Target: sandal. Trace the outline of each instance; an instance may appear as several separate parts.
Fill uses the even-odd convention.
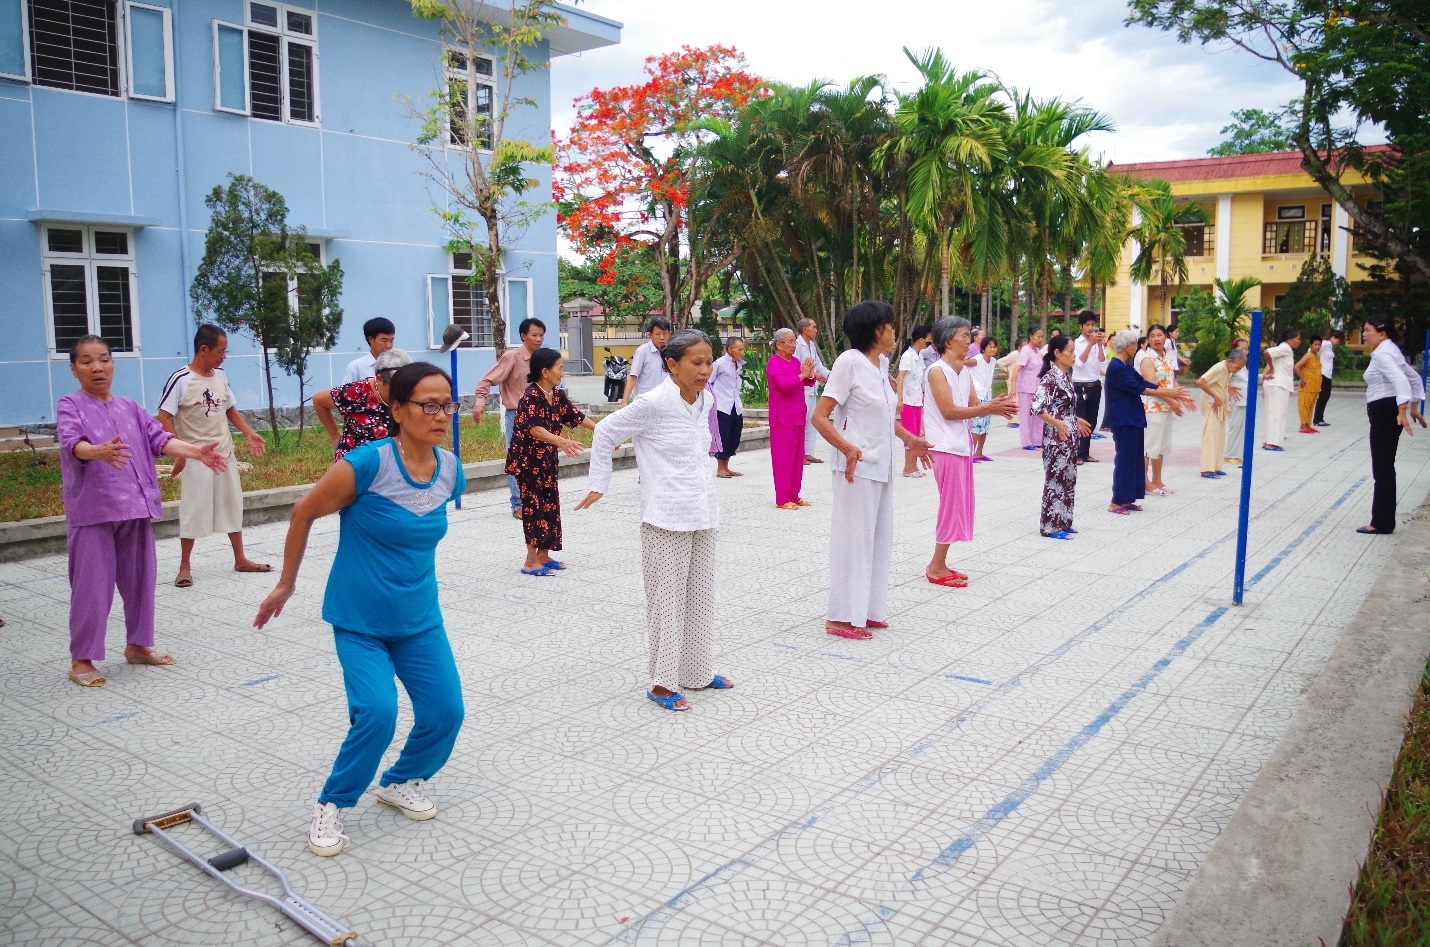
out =
[[[940,578],[926,576],[929,583],[944,587],[953,588],[966,588],[968,584],[967,579],[961,579],[955,574],[951,574]]]
[[[777,504],[777,508],[784,510],[795,510],[799,509],[799,503],[792,501],[782,504]]]
[[[810,502],[802,498],[794,501],[797,507],[808,507],[812,505]]]
[[[721,675],[716,673],[708,685],[700,688],[688,688],[694,690],[714,689],[719,690],[733,688],[734,684],[730,682]]]
[[[106,680],[98,670],[80,673],[71,670],[68,675],[70,681],[82,687],[99,687],[105,684]]]
[[[563,571],[567,569],[564,563],[553,559],[545,562],[542,567],[550,571]]]
[[[1124,509],[1130,512],[1142,512],[1144,508],[1140,505],[1136,503],[1133,503],[1125,505]]]
[[[886,622],[871,619],[866,621],[866,627],[873,629],[887,629],[890,625]]]
[[[251,566],[235,566],[234,572],[245,573],[251,573],[258,574],[272,572],[272,565],[267,563],[256,563]]]
[[[825,630],[827,634],[852,640],[869,640],[873,638],[873,634],[865,628],[855,627],[845,628],[826,622]]]
[[[690,709],[688,705],[683,707],[675,707],[676,703],[683,700],[683,695],[677,692],[672,692],[665,695],[657,695],[652,691],[648,691],[647,695],[648,699],[655,702],[664,709],[679,712],[685,711]]]
[[[1066,531],[1054,531],[1056,532],[1040,534],[1045,538],[1048,538],[1058,540],[1067,540],[1071,538],[1070,534]]]
[[[174,586],[180,588],[187,588],[192,587],[193,583],[192,576],[187,574],[179,574],[174,581]]]
[[[533,569],[521,568],[519,571],[524,575],[542,577],[549,577],[551,573],[550,569],[546,564]]]
[[[1107,508],[1109,512],[1119,515],[1130,515],[1130,510],[1123,506],[1112,505]]]
[[[126,663],[133,665],[162,666],[169,666],[174,664],[175,660],[171,654],[163,653],[159,653],[152,650],[143,657],[137,658],[125,656]]]

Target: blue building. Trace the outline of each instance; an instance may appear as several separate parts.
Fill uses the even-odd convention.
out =
[[[366,350],[361,324],[379,314],[396,323],[398,345],[421,359],[451,320],[464,325],[474,338],[460,353],[463,388],[469,390],[495,357],[483,290],[465,282],[471,260],[449,254],[436,213],[445,197],[419,175],[422,157],[411,148],[420,130],[403,99],[419,100],[453,79],[469,88],[471,109],[490,108],[495,70],[489,60],[457,61],[465,75],[453,77],[435,23],[414,17],[408,0],[144,0],[0,0],[0,323],[5,343],[0,349],[0,425],[51,422],[57,398],[75,388],[66,357],[71,341],[90,331],[108,339],[117,355],[115,391],[153,408],[166,376],[189,360],[195,323],[187,292],[203,255],[207,194],[231,173],[247,174],[285,196],[291,225],[306,227],[313,250],[323,261],[342,260],[344,324],[336,349],[312,356],[310,379],[319,386],[339,382],[348,362]],[[539,315],[555,342],[559,314],[555,215],[546,215],[510,247],[501,281],[511,343],[521,317]],[[551,32],[531,54],[538,61],[618,43],[621,25],[576,9],[562,8],[568,24]],[[550,75],[544,68],[523,76],[516,92],[538,104],[516,109],[506,134],[541,142],[550,135]],[[234,336],[225,368],[242,407],[266,406],[260,359],[252,343]],[[284,405],[297,403],[297,382],[275,371]],[[549,187],[549,168],[537,172]]]

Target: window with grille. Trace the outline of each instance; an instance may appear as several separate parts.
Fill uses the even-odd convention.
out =
[[[42,268],[52,356],[63,356],[79,338],[90,333],[101,336],[115,353],[137,351],[136,282],[132,231],[95,226],[54,224],[42,227]]]
[[[120,95],[120,66],[118,34],[118,8],[115,0],[28,0],[29,20],[31,81],[38,85],[113,96]]]
[[[488,57],[467,55],[456,51],[448,51],[446,61],[446,76],[448,95],[448,138],[451,145],[467,148],[473,140],[479,150],[490,150],[493,143],[492,123],[495,92],[494,60]]]
[[[309,11],[292,9],[280,4],[248,2],[245,26],[214,21],[213,26],[215,109],[272,121],[306,124],[318,123],[318,58],[315,16]]]
[[[264,272],[262,276],[262,291],[268,303],[275,303],[286,298],[290,319],[295,320],[310,304],[313,281],[317,275],[301,270],[293,275],[280,270]],[[318,266],[325,266],[325,242],[308,241],[305,246]],[[309,351],[328,351],[325,349],[312,349]]]
[[[451,254],[449,272],[427,275],[427,293],[429,336],[429,346],[438,349],[443,331],[451,324],[455,324],[468,333],[469,338],[460,343],[460,347],[477,348],[493,347],[494,339],[485,284],[482,280],[473,280],[473,259],[470,253]]]

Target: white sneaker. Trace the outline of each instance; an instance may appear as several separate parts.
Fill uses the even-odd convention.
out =
[[[342,811],[332,803],[315,803],[309,833],[309,849],[316,855],[326,857],[334,856],[342,850],[348,838],[342,831]]]
[[[437,813],[436,805],[422,792],[425,780],[416,779],[403,783],[380,787],[374,793],[379,802],[393,807],[412,820],[422,821],[434,818]]]

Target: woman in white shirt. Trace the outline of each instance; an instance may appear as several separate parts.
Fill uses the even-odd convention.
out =
[[[1283,330],[1280,343],[1268,349],[1265,354],[1267,359],[1263,389],[1267,410],[1267,423],[1263,445],[1264,450],[1285,451],[1281,445],[1284,440],[1286,423],[1290,400],[1295,390],[1294,361],[1294,350],[1299,344],[1301,334],[1297,329]]]
[[[926,369],[922,356],[923,349],[927,346],[931,327],[926,325],[919,325],[912,330],[910,344],[899,360],[896,384],[898,395],[897,411],[900,421],[906,430],[916,435],[922,435],[922,415],[924,399],[924,378]],[[925,475],[918,467],[914,453],[906,448],[904,454],[903,476],[920,478]]]
[[[949,567],[946,560],[951,543],[972,540],[975,510],[972,467],[972,444],[969,423],[974,418],[1000,414],[1006,418],[1019,412],[1019,401],[1007,396],[982,403],[974,390],[973,370],[965,365],[971,334],[968,320],[949,315],[937,321],[933,332],[934,346],[943,355],[928,371],[927,386],[930,410],[926,412],[926,434],[940,500],[935,521],[935,544],[933,556],[925,571],[929,583],[956,588],[967,587],[968,576]]]
[[[893,309],[883,301],[867,300],[853,306],[843,320],[843,330],[852,347],[836,359],[812,418],[815,428],[834,449],[831,466],[833,487],[831,500],[829,604],[825,626],[828,634],[860,641],[873,637],[868,628],[887,628],[889,573],[892,559],[893,487],[896,439],[901,440],[925,467],[930,465],[927,442],[906,430],[896,415],[897,398],[887,367],[895,342]]]
[[[972,370],[973,387],[980,403],[989,403],[992,399],[994,371],[997,364],[998,344],[996,339],[986,335],[974,343],[977,354],[965,360],[964,365]],[[970,430],[972,437],[972,462],[992,461],[984,452],[986,438],[991,426],[991,415],[984,415],[971,419]]]
[[[1231,374],[1228,386],[1228,415],[1226,435],[1225,462],[1240,465],[1242,460],[1247,391],[1250,379],[1247,363],[1244,359],[1241,368]],[[1237,337],[1232,340],[1232,348],[1249,353],[1249,343],[1245,338]]]
[[[640,473],[642,565],[646,595],[651,687],[647,697],[666,710],[688,711],[689,705],[678,689],[727,689],[734,683],[713,671],[715,542],[719,524],[719,511],[708,454],[710,439],[708,420],[714,397],[706,388],[712,370],[713,350],[705,333],[688,329],[675,332],[661,349],[666,376],[662,385],[597,423],[593,439],[588,494],[574,509],[585,510],[610,490],[613,450],[632,437]]]
[[[1374,318],[1366,321],[1362,330],[1362,344],[1373,352],[1365,372],[1367,409],[1370,427],[1370,446],[1374,487],[1370,525],[1357,528],[1358,533],[1380,535],[1393,533],[1395,526],[1396,492],[1395,461],[1401,430],[1413,436],[1412,415],[1424,427],[1426,422],[1419,417],[1418,402],[1424,395],[1423,384],[1391,337],[1392,327],[1388,320]]]

